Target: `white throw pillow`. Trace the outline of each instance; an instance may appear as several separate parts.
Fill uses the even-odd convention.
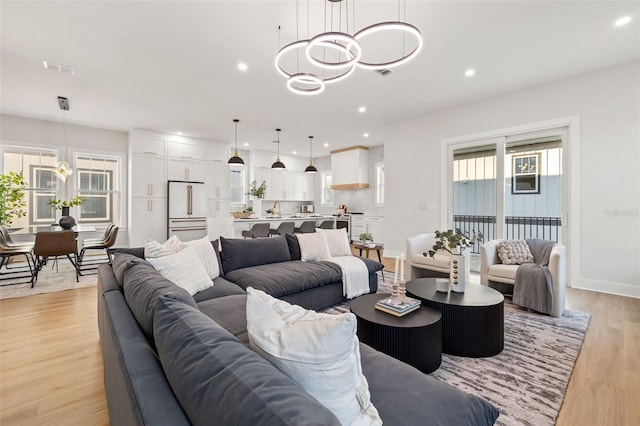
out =
[[[312,260],[322,260],[331,257],[331,254],[328,246],[326,237],[323,233],[313,232],[315,233],[296,234],[299,242],[301,254],[301,260],[305,261]]]
[[[184,248],[184,246],[177,236],[173,235],[168,240],[161,244],[157,241],[150,239],[145,241],[144,253],[145,259],[157,258],[177,253]]]
[[[316,232],[320,233],[325,235],[331,256],[332,257],[347,256],[351,256],[352,254],[349,243],[349,239],[345,228],[337,229],[326,229],[316,228]]]
[[[171,281],[178,286],[186,290],[192,295],[213,286],[213,282],[208,276],[206,271],[199,258],[199,250],[194,246],[190,246],[174,254],[147,260],[161,275]]]
[[[356,335],[356,317],[350,313],[335,315],[317,313],[272,297],[261,291],[248,287],[247,292],[247,330],[252,349],[257,352],[294,380],[298,385],[334,413],[343,425],[381,425],[382,421],[376,409],[371,403],[367,380],[362,373],[358,339]]]
[[[525,240],[503,240],[498,243],[497,248],[497,252],[500,259],[503,264],[510,265],[516,264],[519,265],[525,263],[530,263],[535,262],[528,245]]]
[[[198,257],[207,272],[210,279],[214,279],[220,275],[219,265],[215,251],[207,235],[201,239],[189,241],[183,244],[187,247],[194,247],[197,249]]]

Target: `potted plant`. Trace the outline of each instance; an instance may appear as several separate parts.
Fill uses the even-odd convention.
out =
[[[431,250],[423,253],[423,256],[428,256],[433,258],[438,251],[446,251],[451,255],[450,272],[450,286],[452,291],[461,293],[464,292],[466,283],[469,281],[470,269],[470,263],[464,252],[469,247],[476,243],[483,241],[483,233],[472,231],[472,236],[465,235],[459,228],[454,231],[452,229],[442,232],[435,230],[436,241]]]
[[[10,226],[14,219],[26,216],[25,189],[27,186],[22,172],[15,172],[11,171],[6,174],[0,174],[0,224]]]
[[[63,229],[71,229],[76,223],[75,219],[69,215],[69,211],[70,207],[82,205],[85,200],[82,196],[78,195],[72,198],[67,200],[57,199],[53,199],[48,201],[48,205],[52,207],[57,210],[61,210],[62,214],[59,224]]]
[[[247,195],[250,195],[253,199],[253,210],[259,218],[262,213],[262,200],[266,194],[266,181],[264,181],[258,186],[256,181],[254,180],[251,184]]]
[[[370,247],[374,247],[375,245],[373,237],[371,233],[365,232],[366,233],[361,233],[359,236],[360,241],[366,246]]]
[[[250,184],[250,188],[247,194],[254,198],[261,199],[265,198],[266,192],[266,181],[263,181],[258,187],[256,179]]]

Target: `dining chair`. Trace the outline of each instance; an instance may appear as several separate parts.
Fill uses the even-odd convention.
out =
[[[119,229],[115,224],[110,224],[105,231],[104,235],[100,238],[90,239],[85,239],[82,244],[82,247],[79,253],[78,260],[78,266],[81,272],[90,269],[94,269],[106,259],[108,264],[111,264],[112,256],[108,249],[114,245],[116,241]],[[105,250],[107,258],[92,259],[88,261],[85,261],[84,257],[86,250]],[[84,268],[84,266],[89,266],[91,265],[95,265],[94,267]]]
[[[5,233],[0,230],[0,280],[13,280],[12,284],[18,284],[24,282],[28,282],[32,281],[33,274],[35,263],[32,252],[33,245],[21,245],[12,241],[8,241],[5,237]],[[24,255],[28,265],[9,266],[11,258]],[[28,281],[21,281],[17,282],[14,280],[20,280],[23,279],[28,279]],[[5,272],[2,271],[4,266]]]
[[[266,223],[257,223],[252,226],[250,230],[243,230],[242,235],[245,239],[248,237],[252,238],[267,237],[269,236],[270,224],[265,222]]]
[[[54,257],[56,262],[56,269],[58,256],[66,256],[74,267],[76,274],[76,281],[79,282],[79,276],[77,246],[75,234],[73,230],[65,230],[63,231],[53,231],[39,232],[36,234],[35,243],[33,251],[36,261],[36,265],[32,279],[32,288],[36,281],[37,283],[38,273],[46,263],[49,257]]]
[[[294,230],[295,233],[311,233],[315,232],[316,222],[317,221],[303,221],[300,227],[296,227]]]
[[[296,222],[281,222],[277,229],[270,229],[269,231],[269,235],[286,235],[287,233],[292,234],[294,233],[295,223]]]

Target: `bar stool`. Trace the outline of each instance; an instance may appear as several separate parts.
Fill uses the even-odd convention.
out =
[[[281,222],[277,229],[270,229],[269,231],[269,235],[284,235],[288,233],[293,235],[295,226],[295,222]]]
[[[294,228],[294,232],[297,233],[311,233],[315,232],[316,222],[314,221],[305,221],[300,225],[302,226]]]
[[[248,237],[254,238],[265,237],[269,236],[270,227],[269,223],[255,223],[250,230],[243,230],[242,235],[245,239]]]

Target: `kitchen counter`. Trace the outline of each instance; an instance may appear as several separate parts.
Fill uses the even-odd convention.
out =
[[[233,222],[262,222],[293,221],[316,220],[335,220],[336,217],[329,215],[283,215],[283,217],[275,216],[252,217],[244,219],[236,219],[234,218]]]

